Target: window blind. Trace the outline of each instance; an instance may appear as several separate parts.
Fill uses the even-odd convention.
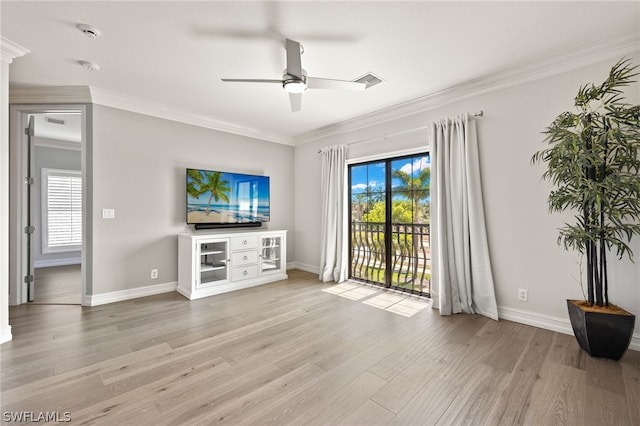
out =
[[[43,176],[46,198],[43,203],[45,210],[43,217],[43,252],[75,250],[80,249],[82,242],[82,179],[79,171],[43,169]]]

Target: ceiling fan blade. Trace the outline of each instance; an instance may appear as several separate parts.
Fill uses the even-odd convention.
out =
[[[286,49],[287,67],[287,73],[301,80],[303,79],[303,75],[301,61],[301,50],[300,43],[290,39],[286,39],[285,45]]]
[[[259,83],[276,83],[283,84],[283,80],[267,79],[223,79],[225,78],[221,79],[223,82],[240,82]]]
[[[289,95],[291,107],[292,112],[296,112],[301,110],[301,104],[302,94],[300,93],[289,93]]]
[[[327,89],[350,90],[363,90],[366,88],[366,84],[357,82],[341,80],[310,77],[307,77],[307,88],[312,89]]]
[[[263,42],[265,41],[278,43],[278,47],[280,50],[283,36],[271,27],[261,31],[248,31],[232,29],[220,29],[216,30],[206,27],[193,28],[192,32],[195,36],[220,39],[220,38]],[[278,53],[282,52],[278,49]]]

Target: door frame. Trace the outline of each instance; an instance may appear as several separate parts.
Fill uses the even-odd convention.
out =
[[[28,269],[27,242],[24,231],[27,220],[27,192],[25,188],[25,180],[29,162],[26,136],[24,129],[28,122],[28,117],[32,114],[57,113],[73,111],[82,114],[81,127],[81,173],[83,181],[82,202],[82,218],[81,281],[81,305],[90,306],[92,258],[91,246],[92,236],[91,193],[92,184],[91,178],[92,174],[90,126],[91,120],[91,106],[86,104],[48,104],[46,105],[10,105],[10,171],[9,206],[9,305],[16,305],[27,303],[27,284],[23,278]]]

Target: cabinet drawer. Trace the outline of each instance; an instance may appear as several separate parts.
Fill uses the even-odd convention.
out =
[[[232,281],[237,281],[257,277],[258,272],[257,265],[252,265],[250,266],[232,268]]]
[[[258,239],[257,235],[252,235],[250,236],[245,236],[235,237],[231,238],[231,249],[232,251],[249,249],[253,249],[258,247]]]
[[[244,265],[253,264],[257,263],[258,258],[258,254],[257,250],[247,250],[249,251],[236,252],[232,253],[232,266],[236,267]]]

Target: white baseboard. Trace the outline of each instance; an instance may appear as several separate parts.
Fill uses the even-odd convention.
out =
[[[292,265],[293,265],[291,269],[297,269],[308,272],[316,274],[319,274],[320,270],[319,266],[315,265],[312,265],[299,262],[293,262]]]
[[[12,340],[11,326],[7,324],[7,326],[0,329],[0,344],[7,342]]]
[[[177,287],[177,282],[169,282],[160,284],[123,290],[87,296],[84,300],[87,306],[95,306],[122,301],[153,295],[176,291]]]
[[[62,259],[47,259],[34,261],[34,268],[42,268],[60,266],[65,266],[72,265],[81,264],[81,258],[66,258]]]
[[[570,335],[574,335],[569,319],[531,312],[512,308],[502,307],[498,307],[499,318],[557,332]],[[640,351],[640,334],[634,333],[629,348],[636,351]]]

